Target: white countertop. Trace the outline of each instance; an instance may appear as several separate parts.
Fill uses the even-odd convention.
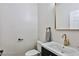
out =
[[[64,47],[63,49],[63,45],[56,42],[51,41],[53,42],[42,43],[42,47],[46,48],[46,49],[55,54],[59,56],[79,56],[79,51],[76,49],[69,46],[64,46]],[[54,48],[54,46],[55,46],[55,47]]]

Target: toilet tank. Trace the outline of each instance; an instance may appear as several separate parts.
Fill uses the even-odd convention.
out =
[[[40,53],[41,51],[41,49],[42,45],[40,45],[44,43],[40,41],[37,41],[37,49]]]

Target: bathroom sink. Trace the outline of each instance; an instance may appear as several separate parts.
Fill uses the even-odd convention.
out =
[[[42,46],[52,52],[60,56],[79,56],[79,51],[76,49],[69,46],[63,46],[63,45],[56,42],[46,42],[48,43],[43,43]]]
[[[62,49],[61,52],[61,53],[65,53],[64,54],[73,56],[76,55],[76,56],[79,55],[79,53],[76,49],[72,48],[68,48],[66,47]]]

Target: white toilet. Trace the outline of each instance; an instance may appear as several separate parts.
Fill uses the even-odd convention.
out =
[[[39,56],[40,54],[40,52],[34,49],[28,51],[24,54],[27,56]]]
[[[30,50],[25,53],[25,56],[40,56],[41,54],[41,46],[42,42],[41,41],[37,41],[37,50],[35,49]]]

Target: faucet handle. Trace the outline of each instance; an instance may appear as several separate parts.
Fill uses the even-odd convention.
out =
[[[68,34],[63,34],[62,37],[63,39],[64,35],[66,39],[67,35]]]

